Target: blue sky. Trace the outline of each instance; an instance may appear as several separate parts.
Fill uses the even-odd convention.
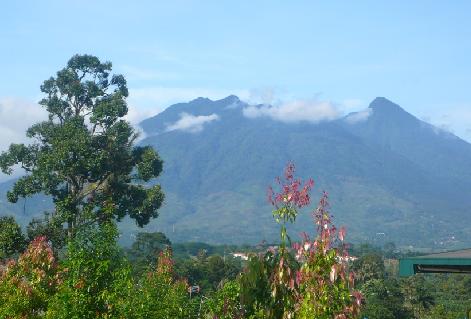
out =
[[[190,100],[199,96],[216,98],[235,93],[248,101],[314,99],[332,102],[345,112],[364,109],[375,96],[385,96],[420,118],[451,131],[471,142],[471,18],[471,2],[467,1],[253,1],[78,1],[6,1],[2,3],[0,13],[0,125],[4,144],[15,141],[29,123],[42,116],[35,103],[40,97],[39,84],[62,67],[74,53],[88,53],[113,62],[114,69],[127,77],[130,90],[130,119],[134,122],[159,112],[173,102]]]

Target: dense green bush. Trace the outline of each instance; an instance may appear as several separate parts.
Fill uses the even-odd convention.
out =
[[[161,251],[155,271],[147,273],[140,281],[133,300],[133,309],[135,318],[183,318],[190,318],[194,315],[197,305],[189,299],[188,286],[186,282],[181,280],[175,280],[173,270],[173,261],[171,257],[171,250],[168,249],[163,252]]]
[[[97,227],[90,227],[80,230],[68,245],[67,250],[67,255],[62,264],[64,275],[64,280],[50,303],[47,313],[47,318],[126,318],[132,313],[129,301],[132,295],[133,285],[129,265],[116,243],[117,231],[115,226],[111,223],[106,223]]]
[[[204,305],[204,316],[208,318],[229,319],[241,318],[245,318],[245,312],[240,302],[240,284],[235,280],[231,281],[228,281],[218,290],[209,298],[206,301]],[[203,302],[206,300],[201,300]]]
[[[2,216],[0,219],[0,260],[8,258],[22,251],[25,247],[26,241],[21,231],[21,228],[12,216]]]

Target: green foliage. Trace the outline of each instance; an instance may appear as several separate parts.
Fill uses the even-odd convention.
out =
[[[426,318],[429,319],[452,319],[461,318],[457,316],[461,316],[465,312],[456,313],[450,312],[452,311],[447,310],[445,305],[438,304],[433,307],[430,310]],[[469,308],[465,309],[468,310]]]
[[[361,315],[370,319],[393,319],[412,318],[413,314],[404,307],[404,296],[401,291],[400,283],[394,279],[371,279],[363,285],[362,290],[365,297],[365,305],[362,310]]]
[[[205,311],[206,317],[212,318],[225,319],[230,319],[245,318],[243,309],[240,302],[240,284],[236,281],[227,281],[212,297],[205,304]]]
[[[400,282],[394,278],[387,278],[383,257],[380,250],[366,245],[361,245],[357,250],[360,256],[353,263],[352,268],[356,276],[355,276],[365,299],[365,305],[362,310],[361,316],[371,319],[395,319],[410,318],[414,316],[409,310],[404,307],[404,296],[401,290]]]
[[[41,236],[45,236],[50,243],[54,251],[56,252],[65,246],[67,235],[66,231],[63,226],[60,220],[56,217],[46,212],[42,218],[33,218],[26,228],[27,236],[29,241],[31,241],[35,238]]]
[[[131,125],[123,119],[127,112],[126,98],[129,94],[123,75],[111,75],[111,62],[102,63],[97,57],[86,55],[75,55],[68,61],[67,66],[42,84],[41,91],[46,95],[39,103],[49,114],[49,120],[34,125],[28,129],[27,134],[34,142],[28,145],[20,144],[11,144],[8,150],[0,155],[0,168],[5,174],[10,174],[14,165],[18,164],[28,173],[17,181],[7,195],[9,202],[17,202],[18,198],[32,195],[41,192],[52,197],[56,208],[55,216],[62,222],[66,222],[70,237],[80,227],[115,219],[119,220],[128,214],[140,226],[147,224],[151,218],[157,217],[157,210],[162,204],[164,197],[159,185],[145,187],[141,182],[146,182],[160,174],[162,170],[162,161],[151,147],[133,147],[137,135]]]
[[[24,249],[26,241],[21,231],[20,227],[12,216],[4,216],[0,218],[0,260],[11,257],[15,254],[20,252]]]
[[[402,286],[402,292],[405,298],[404,306],[413,313],[416,318],[423,318],[427,312],[427,311],[431,309],[435,302],[433,295],[431,294],[432,288],[430,284],[425,281],[425,276],[419,274],[403,279]]]
[[[138,286],[139,287],[134,296],[132,305],[133,313],[136,318],[173,318],[178,319],[189,318],[195,313],[198,306],[198,300],[191,301],[189,298],[187,282],[174,279],[173,266],[170,249],[161,253],[155,271],[150,272],[143,277]]]
[[[136,239],[132,245],[130,249],[127,250],[127,254],[129,259],[133,266],[133,273],[137,275],[142,274],[143,271],[147,269],[148,270],[155,266],[156,257],[158,256],[160,252],[171,246],[171,242],[163,233],[159,232],[149,233],[139,232],[136,237]]]
[[[269,252],[261,256],[251,256],[245,270],[241,275],[239,279],[240,285],[240,299],[247,316],[269,316],[275,312],[279,314],[283,312],[282,305],[279,303],[274,302],[271,293],[271,278],[274,272],[276,265],[275,255]]]
[[[468,274],[435,274],[433,275],[425,276],[426,286],[433,295],[436,305],[431,310],[431,312],[439,312],[439,305],[443,306],[442,312],[446,312],[450,317],[453,313],[457,317],[461,315],[471,308],[470,306],[471,298],[471,276]]]
[[[360,285],[374,279],[383,279],[385,275],[385,268],[384,264],[383,257],[377,253],[369,253],[362,256],[353,262],[352,270],[355,272],[355,277],[358,281]]]
[[[229,256],[225,258],[218,255],[207,256],[205,253],[201,252],[197,258],[183,259],[177,259],[175,267],[176,274],[181,278],[186,278],[191,285],[198,285],[203,293],[209,293],[218,289],[225,280],[233,280],[241,271],[242,267],[240,261]]]
[[[222,256],[226,255],[231,252],[238,251],[242,252],[253,249],[252,247],[245,245],[241,246],[231,245],[214,245],[206,243],[198,242],[184,242],[180,243],[172,243],[172,249],[174,257],[178,259],[178,258],[185,259],[198,256],[202,252],[209,256],[210,255],[217,255]]]
[[[89,227],[81,229],[73,240],[69,242],[67,254],[63,264],[65,274],[65,278],[49,306],[47,313],[47,318],[130,318],[131,310],[129,301],[132,296],[133,284],[129,266],[116,243],[117,232],[115,226],[111,223],[106,223],[98,227]]]
[[[47,310],[50,300],[54,295],[61,280],[62,275],[58,270],[57,264],[51,248],[47,242],[45,237],[38,237],[29,244],[25,252],[19,257],[17,261],[13,260],[8,261],[6,265],[0,265],[0,318],[42,318],[45,311]]]

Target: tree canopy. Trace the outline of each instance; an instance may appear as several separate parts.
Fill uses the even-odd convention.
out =
[[[140,226],[147,224],[151,218],[158,217],[158,210],[164,199],[164,195],[159,185],[149,186],[147,182],[161,174],[163,162],[151,147],[134,145],[138,135],[131,125],[123,118],[128,112],[126,101],[128,90],[125,78],[121,75],[111,75],[112,64],[108,62],[101,62],[97,57],[89,55],[75,55],[70,59],[65,67],[43,83],[40,88],[45,97],[38,103],[48,111],[48,120],[35,124],[27,130],[27,136],[33,140],[31,144],[11,144],[8,150],[0,155],[0,167],[3,173],[10,174],[17,164],[26,171],[26,175],[18,179],[7,195],[10,202],[16,202],[19,197],[24,197],[41,192],[53,198],[56,210],[55,215],[67,225],[69,237],[81,226],[112,220],[119,220],[128,214]]]
[[[0,260],[10,257],[16,253],[21,252],[24,247],[26,243],[25,239],[21,231],[20,226],[16,222],[14,218],[10,216],[2,216],[0,219]]]

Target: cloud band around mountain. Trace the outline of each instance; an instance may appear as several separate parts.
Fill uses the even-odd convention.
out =
[[[209,123],[214,121],[219,120],[219,116],[214,113],[210,115],[203,115],[197,116],[184,112],[180,114],[180,119],[174,123],[167,126],[166,130],[167,132],[177,130],[179,130],[191,133],[197,133],[202,131],[205,125]]]
[[[370,115],[371,115],[373,111],[371,108],[367,108],[367,109],[357,112],[352,113],[347,116],[346,115],[345,121],[350,124],[355,124],[367,120]]]
[[[268,105],[254,106],[249,106],[243,109],[244,116],[248,118],[252,118],[267,117],[278,121],[291,123],[304,121],[313,123],[317,123],[323,121],[329,121],[337,119],[342,115],[333,103],[327,101],[309,100],[296,100],[273,106]]]

